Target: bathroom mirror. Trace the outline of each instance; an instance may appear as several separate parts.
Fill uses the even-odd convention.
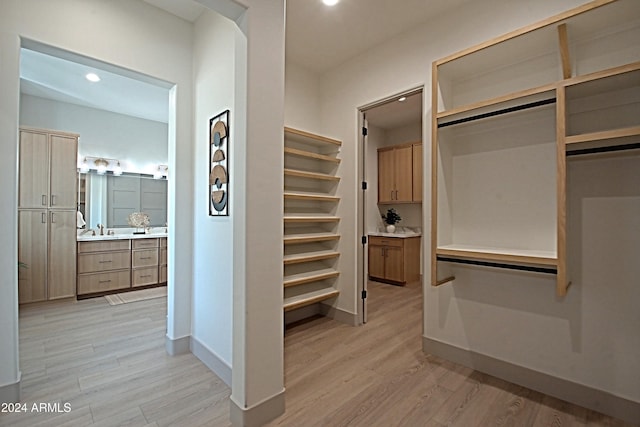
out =
[[[145,212],[150,216],[150,227],[166,226],[167,220],[167,179],[155,179],[150,175],[127,173],[117,176],[109,173],[101,175],[91,171],[87,173],[78,173],[78,210],[82,213],[86,223],[85,228],[96,228],[97,224],[101,224],[108,228],[115,228],[130,227],[127,220],[130,213],[135,212]]]

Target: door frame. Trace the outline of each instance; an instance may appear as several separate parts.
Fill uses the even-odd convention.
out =
[[[425,108],[424,97],[425,85],[422,84],[363,105],[357,108],[357,148],[356,153],[358,165],[358,170],[357,174],[358,180],[357,212],[356,216],[357,230],[363,242],[357,246],[357,263],[356,267],[357,275],[357,291],[361,301],[358,312],[359,322],[366,324],[368,320],[367,298],[368,288],[368,240],[366,206],[369,189],[364,186],[375,177],[367,177],[368,170],[366,161],[367,149],[367,129],[369,124],[366,118],[366,112],[374,108],[397,101],[399,97],[414,95],[419,93],[423,94],[421,113],[423,118],[421,131],[423,144],[425,140],[425,125],[424,116]],[[423,199],[422,230],[425,230],[424,223],[424,196]],[[421,241],[422,253],[424,259],[424,232]],[[424,157],[427,150],[423,150],[423,164],[425,164]],[[370,195],[369,197],[377,197],[377,195]],[[423,167],[423,181],[425,176]],[[424,287],[424,280],[422,280],[422,287]]]

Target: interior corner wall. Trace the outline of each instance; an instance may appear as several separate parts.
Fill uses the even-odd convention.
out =
[[[322,134],[320,126],[320,94],[319,90],[320,80],[319,76],[315,73],[303,67],[289,61],[285,65],[285,125],[294,128],[318,134]]]
[[[78,156],[80,161],[86,156],[111,158],[119,160],[124,172],[152,174],[156,171],[159,164],[168,165],[168,127],[166,123],[125,115],[114,112],[22,94],[20,100],[20,125],[77,133],[81,135],[78,146]]]
[[[640,370],[640,358],[631,356],[640,353],[640,345],[637,332],[638,312],[628,301],[637,301],[637,286],[619,281],[612,283],[607,278],[608,269],[590,270],[591,278],[579,284],[574,283],[563,300],[555,297],[555,279],[533,277],[504,271],[482,271],[468,267],[456,283],[433,288],[424,282],[424,333],[426,338],[475,352],[525,368],[583,385],[639,403],[638,374]],[[321,76],[321,113],[323,129],[331,129],[333,136],[343,140],[341,173],[343,193],[338,214],[341,218],[341,264],[356,266],[356,244],[359,240],[353,214],[356,210],[357,109],[372,102],[424,84],[425,116],[431,117],[431,65],[433,61],[481,42],[586,3],[579,0],[541,0],[533,2],[514,2],[507,0],[479,0],[466,3],[464,7],[442,15],[432,21],[398,36],[362,55]],[[606,233],[601,229],[590,230],[583,227],[581,232],[592,241]],[[430,260],[429,229],[424,232],[424,261]],[[430,150],[424,150],[424,176],[430,177]],[[341,268],[341,283],[357,283],[345,268]],[[587,223],[572,215],[567,221],[597,227],[593,215]],[[424,123],[425,146],[430,145],[431,121]],[[585,254],[585,249],[570,241],[568,253]],[[424,208],[424,224],[430,224],[430,208]],[[424,200],[430,200],[430,185],[425,185]],[[344,299],[347,309],[356,309],[355,302]],[[425,262],[425,278],[430,276],[430,262]],[[594,199],[594,210],[589,215],[604,207]]]
[[[194,129],[196,145],[194,151],[194,179],[195,208],[193,212],[194,232],[199,238],[194,240],[193,282],[192,337],[231,369],[232,349],[233,265],[232,261],[234,220],[237,207],[234,202],[237,189],[234,183],[245,171],[229,167],[230,202],[229,207],[230,216],[209,216],[209,154],[210,138],[209,120],[226,110],[230,110],[229,136],[226,140],[229,160],[233,159],[236,154],[235,104],[234,99],[235,70],[233,58],[235,54],[235,32],[239,31],[235,23],[213,11],[207,10],[197,21],[194,28],[193,77],[194,85]]]
[[[18,371],[17,344],[18,325],[17,320],[17,273],[15,265],[17,246],[17,131],[19,120],[19,107],[17,98],[19,91],[19,50],[21,37],[93,58],[176,84],[171,96],[175,103],[176,126],[169,125],[169,166],[173,173],[169,189],[170,206],[169,253],[169,287],[167,336],[172,340],[190,335],[193,228],[191,212],[193,208],[192,177],[193,146],[191,135],[192,124],[191,59],[192,28],[189,23],[141,1],[63,0],[48,2],[37,0],[3,0],[0,18],[0,39],[1,45],[0,78],[3,95],[0,99],[0,146],[2,155],[2,211],[4,220],[0,225],[0,235],[3,239],[0,255],[3,271],[10,272],[2,276],[0,290],[0,339],[0,386],[15,379]]]

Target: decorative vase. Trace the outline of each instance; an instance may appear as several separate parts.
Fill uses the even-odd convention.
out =
[[[396,228],[395,225],[391,224],[388,224],[386,227],[386,231],[389,233],[394,233]]]

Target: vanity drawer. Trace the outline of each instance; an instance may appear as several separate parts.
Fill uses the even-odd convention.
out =
[[[398,247],[402,247],[404,246],[402,238],[387,237],[373,236],[369,236],[369,245],[379,246]]]
[[[159,245],[159,239],[157,238],[142,238],[140,239],[133,239],[132,242],[132,248],[134,249],[157,248]]]
[[[78,253],[97,252],[113,251],[122,250],[129,250],[130,248],[129,244],[130,240],[126,239],[122,240],[94,241],[82,242],[78,242]]]
[[[78,274],[123,269],[129,269],[131,265],[130,251],[120,251],[118,252],[112,252],[80,254],[78,256]]]
[[[151,267],[149,268],[141,268],[132,270],[132,287],[150,285],[158,283],[158,267]]]
[[[79,275],[77,281],[77,293],[78,295],[122,289],[130,288],[131,280],[129,270],[121,270],[123,271],[118,271],[103,273],[89,274]]]
[[[155,249],[139,250],[132,252],[132,268],[151,266],[158,266],[158,248]]]

